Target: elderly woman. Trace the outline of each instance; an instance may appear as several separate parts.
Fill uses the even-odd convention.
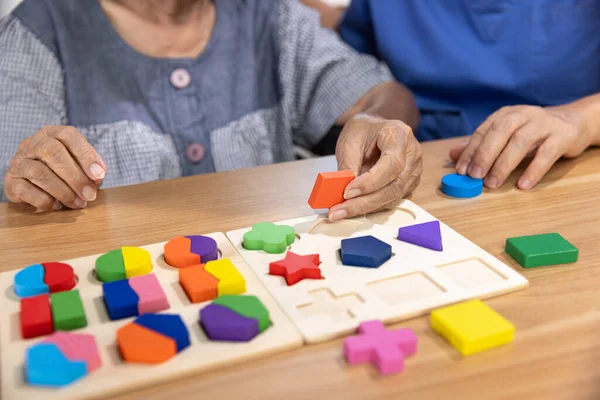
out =
[[[98,188],[131,184],[292,160],[294,142],[310,149],[335,142],[339,169],[353,170],[358,177],[348,186],[345,196],[348,200],[330,210],[330,219],[340,219],[391,206],[416,187],[422,167],[420,146],[411,132],[419,118],[413,96],[374,58],[356,53],[337,38],[336,34],[320,27],[318,14],[293,0],[25,0],[12,14],[0,22],[0,171],[4,177],[3,192],[9,201],[27,203],[38,209],[82,208],[95,199]],[[337,139],[335,126],[344,126]]]

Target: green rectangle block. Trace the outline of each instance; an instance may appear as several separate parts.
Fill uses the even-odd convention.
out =
[[[506,240],[505,251],[510,255],[522,266],[526,268],[573,263],[577,261],[578,257],[578,249],[565,239],[559,233],[550,233],[546,234],[510,238]]]
[[[59,330],[66,331],[78,329],[87,326],[87,321],[79,290],[74,290],[70,291],[65,291],[51,294],[50,299],[53,319],[54,329]]]

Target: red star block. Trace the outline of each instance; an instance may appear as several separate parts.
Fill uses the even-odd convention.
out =
[[[289,250],[284,259],[270,263],[269,274],[285,277],[288,287],[304,279],[322,279],[321,271],[319,267],[320,261],[319,254],[303,255],[298,255],[290,251]]]

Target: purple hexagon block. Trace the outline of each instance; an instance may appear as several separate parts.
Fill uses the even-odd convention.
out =
[[[252,340],[259,332],[259,320],[246,317],[224,306],[217,304],[211,304],[200,310],[200,323],[205,332],[210,339],[216,341],[227,341],[246,342]]]

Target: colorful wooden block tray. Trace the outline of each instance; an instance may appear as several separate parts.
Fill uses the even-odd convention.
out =
[[[97,255],[65,261],[73,267],[78,279],[75,289],[79,289],[88,320],[88,326],[72,332],[93,334],[98,344],[102,365],[99,369],[69,386],[59,389],[31,387],[25,384],[23,371],[24,355],[27,348],[47,337],[22,340],[19,325],[19,301],[12,289],[13,279],[18,270],[0,273],[0,316],[1,398],[5,400],[36,400],[105,398],[116,393],[129,391],[209,370],[250,360],[293,349],[302,346],[302,338],[290,321],[222,233],[207,234],[216,240],[222,258],[229,258],[246,279],[247,294],[256,295],[269,310],[272,326],[249,343],[210,342],[199,325],[199,310],[210,302],[191,304],[178,282],[178,270],[167,265],[163,258],[164,242],[142,247],[150,252],[153,264],[153,273],[157,276],[170,304],[170,309],[163,312],[181,314],[190,334],[191,346],[164,363],[155,365],[127,364],[122,361],[115,341],[117,329],[133,320],[133,318],[111,321],[108,317],[102,296],[102,284],[96,280],[93,271]]]
[[[242,246],[243,236],[250,228],[231,231],[227,235],[236,248],[298,328],[307,343],[315,343],[353,333],[361,322],[376,319],[389,323],[407,319],[425,314],[431,310],[452,303],[474,298],[487,298],[528,287],[527,279],[505,264],[444,224],[440,223],[444,251],[438,252],[397,240],[398,227],[433,221],[437,219],[412,202],[405,200],[397,209],[330,224],[323,216],[317,215],[277,222],[278,225],[290,225],[296,230],[297,239],[288,249],[299,255],[319,253],[321,262],[320,266],[324,279],[318,280],[305,279],[291,286],[287,285],[284,278],[268,274],[269,264],[284,258],[285,254],[269,254],[261,250],[247,250]],[[343,238],[370,235],[392,245],[393,257],[377,269],[342,265],[338,251]]]

